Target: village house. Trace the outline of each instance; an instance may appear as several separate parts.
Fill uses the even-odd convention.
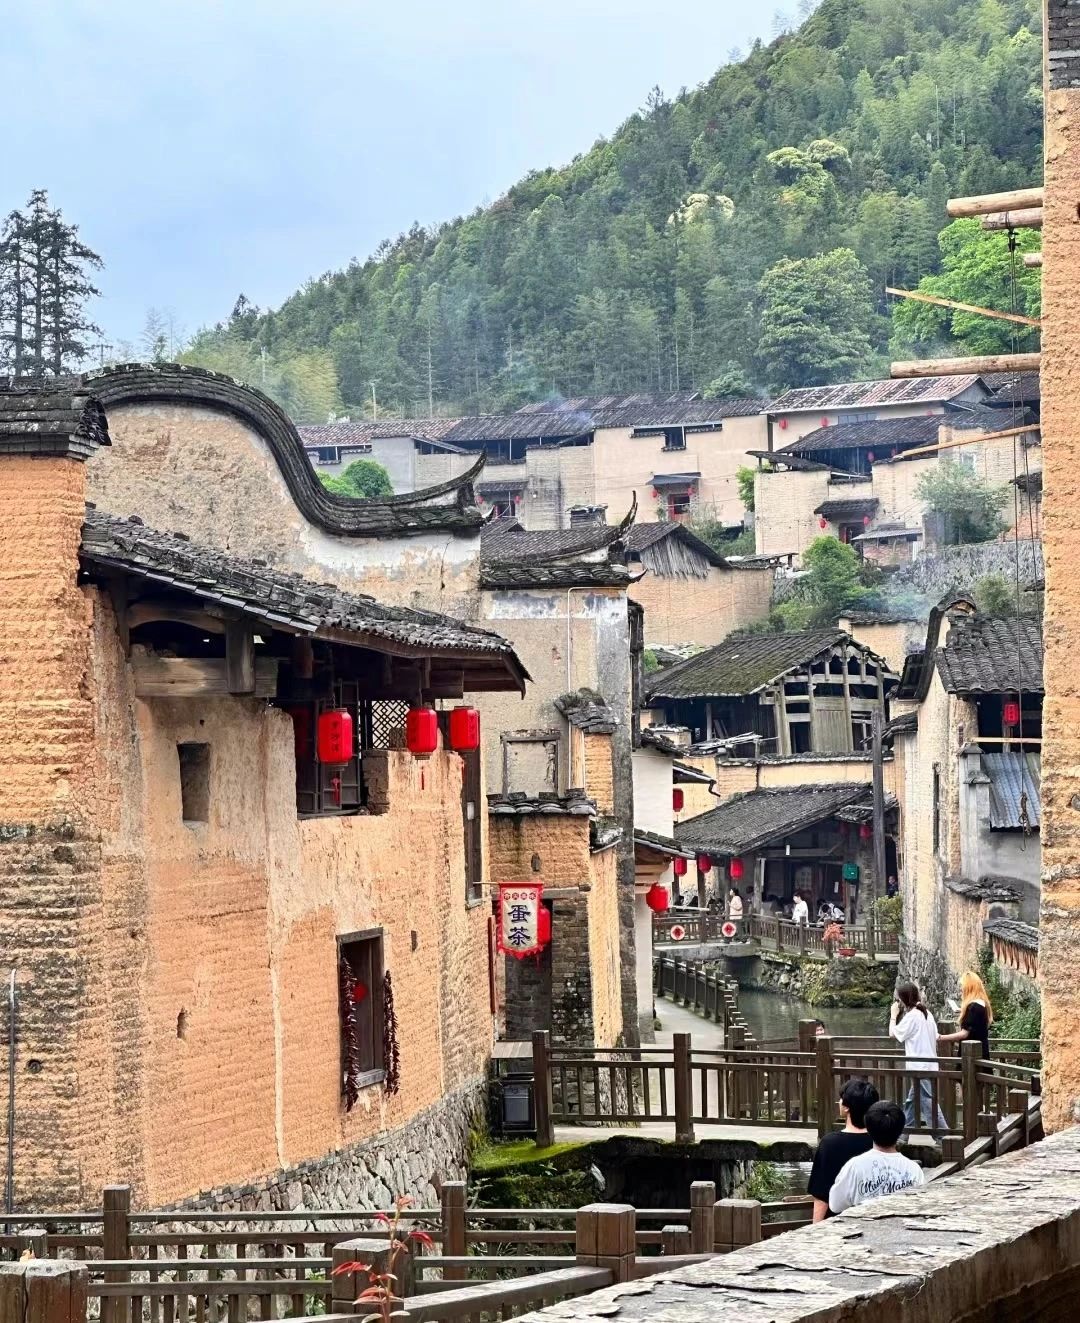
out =
[[[644,703],[660,724],[689,727],[694,745],[721,742],[728,754],[846,754],[863,748],[870,735],[873,710],[883,710],[895,680],[882,659],[838,629],[733,635],[720,644],[647,677]]]
[[[627,563],[637,572],[629,590],[632,598],[644,608],[646,645],[713,645],[730,633],[766,618],[770,611],[775,572],[769,563],[726,559],[684,525],[672,519],[659,522],[635,522],[625,533]]]
[[[431,1200],[437,1181],[462,1172],[469,1132],[482,1108],[493,1030],[489,854],[480,751],[449,748],[447,719],[427,706],[479,693],[522,693],[527,673],[505,638],[413,601],[478,602],[478,512],[467,482],[385,502],[347,503],[322,489],[287,418],[263,397],[224,378],[187,369],[135,367],[37,388],[0,389],[0,641],[0,708],[8,735],[0,752],[0,932],[18,996],[13,1145],[17,1208],[93,1207],[104,1183],[127,1181],[144,1207],[193,1200],[206,1207],[244,1198],[261,1207],[385,1205],[397,1192]],[[406,748],[406,713],[427,705],[422,742]]]
[[[757,551],[762,554],[800,553],[819,536],[831,535],[854,546],[862,556],[886,568],[904,564],[950,535],[940,516],[932,515],[918,490],[922,477],[950,464],[998,487],[1015,481],[1026,502],[1029,488],[1034,499],[1041,488],[1035,475],[1042,470],[1036,389],[1010,377],[992,393],[984,379],[944,378],[969,385],[954,396],[927,402],[926,412],[915,412],[911,403],[868,413],[852,408],[822,416],[811,430],[804,430],[799,418],[783,413],[789,424],[781,445],[754,454],[760,467],[755,479],[755,526]],[[918,380],[828,388],[854,401],[874,396],[871,387],[915,387],[927,384]],[[982,434],[1031,427],[1019,435],[956,446],[968,434]],[[1024,537],[1031,536],[1027,504],[1018,520],[1010,502],[1005,518]],[[884,394],[911,396],[911,390]]]
[[[635,514],[632,507],[620,526],[592,523],[566,530],[526,531],[516,519],[489,522],[482,533],[481,619],[509,639],[534,678],[523,701],[508,694],[486,694],[480,705],[488,728],[500,732],[484,746],[494,854],[514,881],[536,875],[553,889],[551,955],[534,966],[506,959],[506,1037],[519,1038],[549,1025],[559,1037],[614,1045],[617,1039],[636,1042],[638,1021],[634,947],[634,790],[631,764],[641,648],[640,613],[627,597],[632,575],[625,562],[625,537]],[[613,990],[618,1003],[618,1015],[598,1003]],[[613,959],[616,965],[613,979],[604,972]]]
[[[357,452],[349,446],[369,443],[373,459],[395,448],[394,461],[381,460],[397,474],[409,469],[418,488],[438,483],[465,470],[483,450],[489,461],[477,491],[498,516],[518,516],[531,531],[569,528],[577,511],[587,516],[598,511],[617,520],[636,496],[661,518],[679,521],[697,507],[707,508],[736,533],[745,519],[735,476],[748,451],[766,448],[765,422],[760,400],[745,398],[704,399],[692,391],[587,397],[524,406],[515,412],[451,420],[386,420],[375,427],[344,423],[304,429],[307,450],[316,466],[334,472]]]
[[[386,470],[395,493],[410,493],[423,485],[417,478],[417,456],[426,453],[456,453],[452,447],[444,447],[442,439],[460,420],[452,419],[419,419],[352,422],[348,419],[326,424],[298,426],[298,431],[309,459],[317,471],[339,477],[354,460],[363,459],[374,461]]]
[[[1041,748],[1043,691],[1041,622],[1035,615],[1000,619],[979,615],[971,598],[949,597],[931,612],[923,648],[909,657],[895,698],[901,710],[888,729],[895,749],[895,783],[900,804],[900,856],[908,968],[941,992],[952,992],[955,982],[990,936],[1006,969],[1034,971],[1040,897]]]

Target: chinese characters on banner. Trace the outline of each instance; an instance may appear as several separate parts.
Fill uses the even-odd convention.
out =
[[[500,952],[519,958],[537,954],[542,948],[539,917],[543,887],[542,883],[499,883],[498,946]]]

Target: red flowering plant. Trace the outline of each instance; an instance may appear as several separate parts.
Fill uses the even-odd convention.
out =
[[[826,950],[830,950],[836,945],[842,942],[844,938],[844,928],[839,922],[831,922],[825,928],[823,934],[823,939]]]
[[[358,1323],[387,1323],[392,1319],[403,1319],[409,1317],[405,1311],[395,1307],[403,1302],[393,1293],[397,1278],[396,1270],[403,1255],[410,1252],[410,1244],[419,1244],[427,1248],[433,1247],[432,1237],[426,1232],[415,1228],[402,1233],[402,1216],[413,1200],[405,1195],[395,1198],[393,1217],[381,1212],[376,1220],[388,1229],[389,1247],[389,1260],[385,1271],[379,1271],[373,1264],[351,1261],[341,1264],[332,1271],[334,1276],[351,1273],[366,1274],[368,1285],[357,1297],[355,1305],[372,1305],[372,1311],[361,1318]]]

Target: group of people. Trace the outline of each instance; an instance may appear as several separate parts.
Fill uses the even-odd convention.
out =
[[[903,1107],[893,1101],[880,1099],[877,1089],[867,1079],[850,1079],[840,1093],[839,1106],[845,1128],[823,1138],[816,1153],[807,1189],[814,1200],[814,1222],[854,1206],[925,1183],[921,1166],[897,1151],[899,1139],[918,1114],[921,1123],[931,1124],[933,1093],[931,1081],[924,1077],[910,1087]],[[962,977],[959,1027],[955,1033],[940,1035],[935,1018],[923,1002],[917,986],[909,981],[899,985],[890,1012],[889,1035],[903,1045],[914,1072],[921,1077],[938,1072],[937,1055],[941,1044],[974,1040],[980,1042],[983,1059],[989,1058],[989,1030],[994,1014],[980,975],[970,970]],[[947,1128],[939,1105],[933,1122],[939,1129]]]

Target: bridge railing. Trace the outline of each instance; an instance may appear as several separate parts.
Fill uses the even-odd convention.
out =
[[[653,916],[653,942],[660,945],[687,943],[756,941],[763,949],[779,953],[827,956],[823,928],[819,925],[798,924],[777,916],[753,914],[738,920],[727,920],[720,912],[675,911]],[[867,953],[867,925],[844,925],[844,938],[838,945],[861,954]],[[897,954],[899,949],[899,934],[879,924],[874,924],[874,942],[876,954]],[[734,934],[725,934],[724,927],[729,923],[734,926]]]

